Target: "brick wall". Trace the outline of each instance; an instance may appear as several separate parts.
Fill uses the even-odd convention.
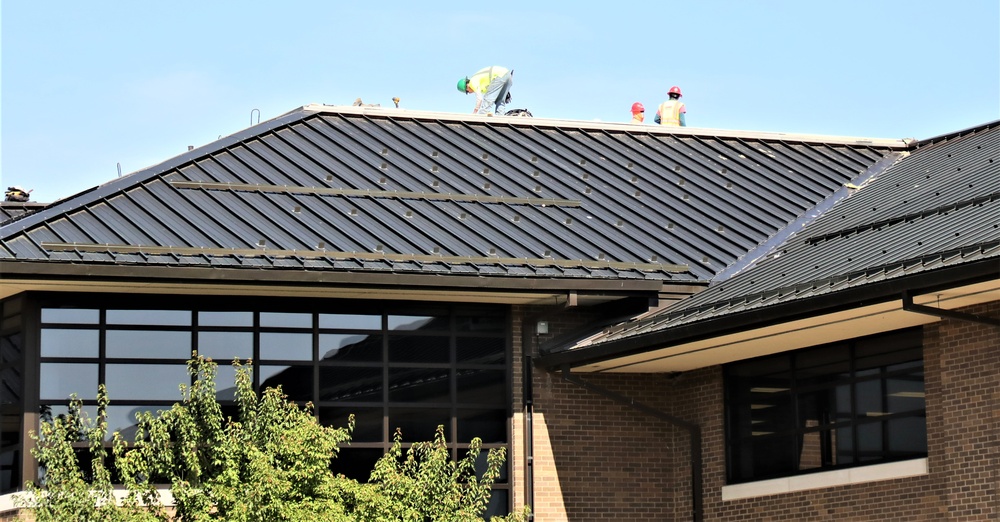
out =
[[[737,521],[764,520],[998,520],[1000,511],[1000,327],[948,319],[924,327],[929,475],[722,502],[721,491],[725,483],[725,457],[721,367],[706,368],[672,377],[663,375],[583,374],[584,379],[680,418],[698,423],[702,426],[704,520]],[[557,374],[535,370],[535,511],[539,521],[635,520],[691,520],[687,432],[565,381]],[[1000,317],[1000,301],[963,310],[978,315]],[[515,500],[523,504],[523,464],[515,463]],[[515,416],[515,454],[523,451],[523,416]],[[520,411],[520,369],[515,369],[515,412]],[[520,368],[520,334],[515,335],[515,366]]]

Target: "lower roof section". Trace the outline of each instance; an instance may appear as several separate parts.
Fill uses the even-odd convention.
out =
[[[720,317],[643,335],[638,335],[600,345],[546,354],[536,360],[537,365],[554,369],[567,367],[577,372],[617,372],[642,373],[679,372],[930,323],[939,321],[941,316],[958,309],[982,303],[1000,301],[1000,261],[991,259],[979,263],[886,281],[828,295]],[[943,310],[942,314],[932,314],[903,306],[908,294],[921,310]]]

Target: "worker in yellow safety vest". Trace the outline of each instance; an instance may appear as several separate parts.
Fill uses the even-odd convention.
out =
[[[633,103],[631,108],[632,118],[631,123],[636,124],[642,124],[644,121],[644,108],[643,104],[639,102]]]
[[[458,90],[467,94],[474,93],[477,99],[473,114],[492,114],[503,115],[504,106],[511,101],[510,89],[512,85],[512,70],[499,66],[489,66],[459,80],[457,86]]]
[[[673,85],[668,92],[668,100],[660,104],[654,119],[656,123],[663,125],[682,126],[686,126],[685,116],[686,112],[686,107],[684,103],[680,101],[682,94],[679,87]]]

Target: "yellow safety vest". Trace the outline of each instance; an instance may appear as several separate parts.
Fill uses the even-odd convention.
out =
[[[508,73],[508,69],[500,66],[490,66],[482,69],[473,74],[469,79],[469,84],[473,86],[474,92],[485,93],[489,85],[494,78],[502,76]]]
[[[681,110],[684,108],[684,104],[678,100],[669,100],[664,102],[659,106],[660,124],[665,125],[679,126]]]

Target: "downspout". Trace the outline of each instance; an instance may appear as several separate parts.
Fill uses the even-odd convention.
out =
[[[524,433],[525,463],[525,504],[531,507],[527,520],[533,522],[535,509],[534,503],[533,480],[533,387],[532,380],[533,369],[532,356],[526,352],[523,356],[523,393]]]
[[[564,366],[561,372],[563,379],[620,404],[627,406],[681,428],[688,432],[691,449],[690,461],[692,486],[692,521],[697,522],[703,521],[701,429],[698,425],[673,416],[665,412],[637,402],[633,399],[624,396],[591,383],[571,374],[568,366]]]

